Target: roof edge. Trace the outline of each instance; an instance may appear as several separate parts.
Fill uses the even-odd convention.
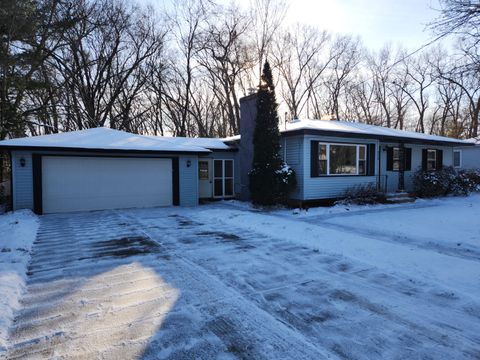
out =
[[[110,153],[119,153],[123,154],[127,153],[144,154],[189,154],[193,155],[198,154],[208,154],[213,151],[206,148],[203,150],[194,150],[190,151],[184,150],[149,150],[127,149],[114,149],[96,148],[74,147],[66,147],[44,146],[35,146],[13,145],[4,145],[0,144],[0,149],[13,150],[38,151],[53,151],[76,152],[87,152]]]
[[[439,144],[449,146],[473,146],[476,144],[464,142],[466,141],[452,139],[452,141],[446,141],[430,139],[422,139],[405,136],[393,136],[373,134],[367,134],[351,132],[323,130],[317,129],[296,129],[292,130],[285,130],[280,132],[284,136],[309,135],[317,135],[339,137],[356,138],[373,139],[388,142],[406,142],[418,144]]]

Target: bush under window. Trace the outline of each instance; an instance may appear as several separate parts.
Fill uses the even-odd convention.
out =
[[[440,170],[419,170],[415,172],[413,180],[414,190],[417,196],[426,198],[450,195],[461,196],[465,196],[474,191],[480,191],[480,172],[475,170],[465,170],[457,171],[452,167],[446,167]]]
[[[342,204],[367,205],[381,203],[385,202],[385,194],[377,189],[377,186],[374,184],[367,184],[365,185],[359,185],[346,189],[342,196],[342,200],[341,200],[336,203]]]

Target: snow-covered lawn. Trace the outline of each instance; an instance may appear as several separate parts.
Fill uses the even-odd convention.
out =
[[[29,211],[16,211],[18,212],[0,215],[0,355],[5,350],[7,338],[7,330],[13,319],[13,312],[19,309],[19,301],[25,287],[27,264],[30,258],[30,249],[35,238],[38,226],[38,218]]]
[[[420,201],[410,205],[319,208],[300,213],[284,210],[261,212],[246,204],[227,202],[192,208],[159,208],[43,216],[29,269],[28,290],[11,332],[12,357],[32,356],[63,357],[74,354],[86,358],[162,358],[349,359],[480,359],[480,308],[479,195],[466,198]]]

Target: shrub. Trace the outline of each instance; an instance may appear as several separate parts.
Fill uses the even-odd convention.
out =
[[[457,171],[452,167],[446,167],[440,170],[432,171],[417,170],[414,175],[413,181],[414,185],[414,189],[417,196],[426,198],[433,197],[450,195],[459,196],[465,196],[469,194],[473,191],[480,191],[480,172],[475,170],[466,170]]]
[[[296,174],[294,170],[289,166],[284,162],[281,170],[277,170],[278,180],[278,192],[277,190],[278,198],[279,203],[286,203],[288,199],[289,194],[295,189],[297,185]]]
[[[476,169],[472,169],[468,170],[463,170],[458,173],[461,173],[463,177],[467,179],[469,187],[470,192],[480,192],[480,170]]]
[[[452,181],[455,176],[452,168],[445,168],[441,170],[433,171],[417,170],[414,175],[413,180],[414,190],[417,196],[427,198],[432,197],[445,196],[448,192]]]
[[[342,196],[342,200],[341,200],[336,203],[343,204],[367,205],[372,204],[383,203],[385,200],[385,194],[377,189],[376,185],[372,184],[365,185],[359,185],[346,189]]]

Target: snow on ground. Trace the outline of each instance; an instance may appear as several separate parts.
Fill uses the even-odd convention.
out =
[[[358,216],[340,216],[324,223],[325,216],[307,217],[308,223],[284,216],[276,216],[274,212],[268,215],[257,212],[238,210],[231,210],[228,214],[221,208],[202,211],[193,215],[198,221],[230,225],[257,232],[269,237],[290,241],[330,254],[339,254],[372,266],[378,267],[424,281],[428,280],[462,292],[480,297],[480,267],[478,262],[461,256],[461,253],[451,255],[442,253],[444,247],[440,242],[435,244],[435,238],[457,243],[465,241],[479,245],[480,241],[479,229],[480,223],[476,209],[480,207],[477,202],[474,209],[472,204],[479,201],[478,195],[467,198],[457,198],[441,202],[435,200],[422,202],[417,209],[411,205],[398,206],[390,208],[385,206],[373,207]],[[370,221],[383,230],[381,238],[364,231],[370,227]],[[414,240],[404,243],[396,240],[403,232],[408,232]],[[429,244],[422,244],[421,236],[428,233]],[[462,232],[455,229],[461,226],[467,227]],[[329,226],[330,222],[337,226]],[[382,218],[385,224],[382,228]]]
[[[423,201],[423,205],[428,205],[433,207],[408,207],[403,211],[395,211],[393,216],[389,211],[371,213],[367,212],[354,214],[348,218],[340,217],[329,219],[329,223],[356,228],[363,228],[363,232],[388,235],[395,235],[397,241],[407,241],[411,239],[411,243],[445,247],[451,247],[455,251],[463,252],[467,257],[469,252],[473,257],[480,258],[480,195],[476,194],[468,197],[460,197]]]
[[[166,208],[125,210],[43,216],[29,267],[28,287],[10,334],[10,357],[46,357],[112,358],[175,359],[181,358],[330,359],[480,359],[480,259],[443,247],[444,241],[432,242],[433,234],[425,244],[422,239],[407,239],[381,231],[364,229],[365,222],[380,216],[396,219],[413,212],[417,218],[436,212],[450,219],[449,223],[436,221],[434,216],[424,224],[418,221],[414,225],[426,233],[422,226],[431,227],[438,236],[454,229],[452,224],[471,214],[464,208],[477,197],[427,201],[392,207],[372,207],[328,214],[301,216],[279,210],[264,213],[245,204],[225,202],[194,208]],[[349,220],[369,215],[368,219],[347,225]],[[473,217],[472,228],[480,222]],[[395,225],[389,224],[392,231],[397,232]]]
[[[17,211],[17,212],[0,215],[0,323],[0,354],[5,350],[7,338],[7,331],[13,319],[13,312],[19,309],[19,301],[25,287],[26,274],[27,264],[30,258],[30,250],[35,239],[38,226],[38,221],[36,216],[29,211]]]

